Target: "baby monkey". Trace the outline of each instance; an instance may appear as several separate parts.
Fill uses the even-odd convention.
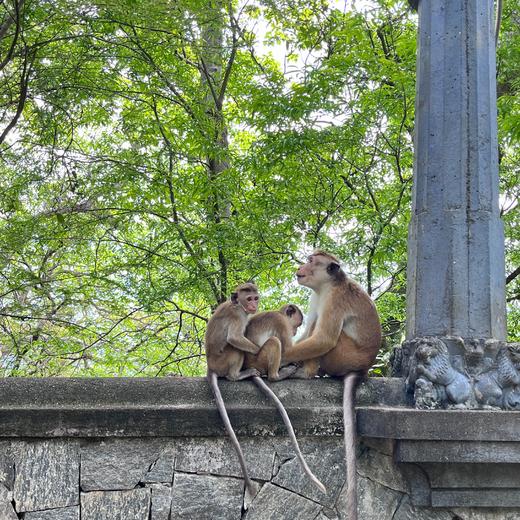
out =
[[[277,311],[268,311],[257,314],[250,318],[245,333],[246,337],[256,344],[262,347],[258,354],[246,353],[245,357],[244,368],[257,370],[263,375],[267,375],[270,382],[282,380],[292,375],[297,369],[297,365],[290,365],[280,369],[281,358],[286,349],[292,346],[293,342],[292,338],[303,322],[303,313],[295,304],[287,304]]]

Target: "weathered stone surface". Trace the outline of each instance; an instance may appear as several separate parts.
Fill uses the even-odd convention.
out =
[[[520,429],[520,412],[512,411],[480,410],[421,410],[406,408],[369,407],[358,407],[357,412],[358,434],[370,437],[380,437],[389,439],[467,441],[518,441],[518,433]]]
[[[172,520],[194,520],[239,520],[241,516],[241,510],[243,498],[243,483],[240,479],[202,475],[195,475],[175,473],[172,497],[172,505],[171,516]]]
[[[368,479],[362,477],[358,479],[358,515],[360,519],[367,520],[391,520],[403,496],[402,493],[392,490]],[[338,505],[338,510],[341,512],[345,511],[344,493],[343,492]]]
[[[225,433],[207,382],[202,378],[104,378],[100,379],[38,378],[10,378],[6,380],[0,379],[0,437],[42,438],[53,437],[156,437],[223,436]],[[299,435],[342,435],[342,380],[333,378],[317,378],[310,381],[291,380],[276,382],[271,386],[281,398]],[[285,427],[273,404],[269,402],[252,382],[244,381],[237,382],[221,381],[222,392],[233,423],[241,435],[263,436],[268,435],[285,435]],[[402,391],[403,381],[396,378],[371,378],[358,389],[357,402],[365,406],[381,403],[390,406],[405,405],[405,395]]]
[[[484,509],[452,509],[453,514],[462,520],[518,520],[519,514],[517,510],[499,509],[492,509],[488,508]]]
[[[366,449],[358,459],[357,470],[358,468],[358,474],[364,477],[377,482],[384,486],[404,493],[408,492],[408,486],[405,479],[400,470],[394,463],[392,457],[380,453],[371,449]]]
[[[441,462],[450,461],[450,463],[491,463],[495,464],[502,463],[515,464],[520,464],[520,443],[508,442],[503,442],[437,441],[424,441],[415,440],[411,441],[397,441],[396,446],[395,457],[398,462]]]
[[[11,444],[13,444],[9,441],[0,441],[0,484],[4,485],[8,489],[13,490],[15,472],[14,467],[14,458],[12,453]]]
[[[288,440],[277,447],[279,470],[272,482],[284,488],[297,493],[329,507],[333,507],[342,488],[346,475],[344,461],[343,438],[318,439],[309,437],[299,439],[300,448],[308,465],[315,475],[327,488],[326,496],[319,490],[315,486],[304,472]]]
[[[21,442],[14,447],[16,466],[16,479],[14,484],[13,497],[16,503],[18,512],[40,510],[79,505],[79,448],[77,442],[68,440],[46,440],[42,441]]]
[[[41,511],[31,512],[25,513],[24,520],[80,520],[80,510],[79,506],[64,508]]]
[[[140,439],[108,439],[101,441],[89,441],[81,446],[81,487],[82,491],[105,490],[114,490],[133,489],[144,477],[148,472],[153,464],[158,460],[164,447],[164,442],[160,439],[148,439],[145,443]]]
[[[415,508],[410,502],[409,497],[405,496],[401,502],[392,520],[453,520],[453,514],[447,510],[433,510],[429,508]]]
[[[196,438],[181,440],[178,445],[178,451],[175,463],[175,469],[182,472],[193,473],[209,473],[218,475],[242,477],[242,472],[239,464],[237,455],[230,441],[226,436],[222,438]],[[271,479],[275,452],[272,440],[268,438],[263,439],[239,438],[241,444],[249,474],[251,478],[267,481]]]
[[[0,483],[0,520],[18,520],[18,517],[15,512],[11,502],[12,498],[12,492],[6,488],[3,484]]]
[[[91,492],[81,494],[81,520],[148,520],[150,508],[150,489],[146,488],[140,488],[138,489],[121,491]]]
[[[245,520],[279,520],[285,518],[292,518],[300,520],[314,520],[321,510],[321,505],[280,487],[267,483],[261,490],[255,498],[245,516]]]
[[[176,444],[166,442],[166,445],[157,458],[152,464],[148,472],[143,477],[142,482],[149,483],[168,483],[171,485],[173,482],[173,475],[176,451]]]
[[[164,484],[151,484],[151,520],[170,520],[170,515],[172,500],[172,487]]]

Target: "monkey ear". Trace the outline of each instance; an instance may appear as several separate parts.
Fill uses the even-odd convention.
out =
[[[327,267],[327,273],[332,276],[334,276],[338,273],[340,269],[340,265],[339,264],[335,262],[331,262]]]
[[[290,304],[288,305],[287,306],[285,312],[288,317],[292,317],[296,312],[296,309],[294,305]]]
[[[237,304],[238,302],[238,293],[236,292],[234,292],[230,294],[230,299],[233,304]]]

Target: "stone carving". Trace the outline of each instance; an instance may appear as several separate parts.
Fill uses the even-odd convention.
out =
[[[425,409],[448,408],[484,408],[512,410],[520,410],[520,344],[510,344],[492,339],[449,337],[423,337],[408,341],[394,351],[392,375],[406,378],[407,391],[413,393],[416,407]]]

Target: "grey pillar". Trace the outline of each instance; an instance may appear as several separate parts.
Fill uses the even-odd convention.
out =
[[[412,219],[409,230],[408,255],[407,340],[422,336],[460,336],[464,338],[492,338],[504,341],[506,334],[504,247],[503,228],[499,213],[496,111],[496,78],[493,0],[420,0],[418,4],[419,16],[419,43],[415,135],[415,159]]]

